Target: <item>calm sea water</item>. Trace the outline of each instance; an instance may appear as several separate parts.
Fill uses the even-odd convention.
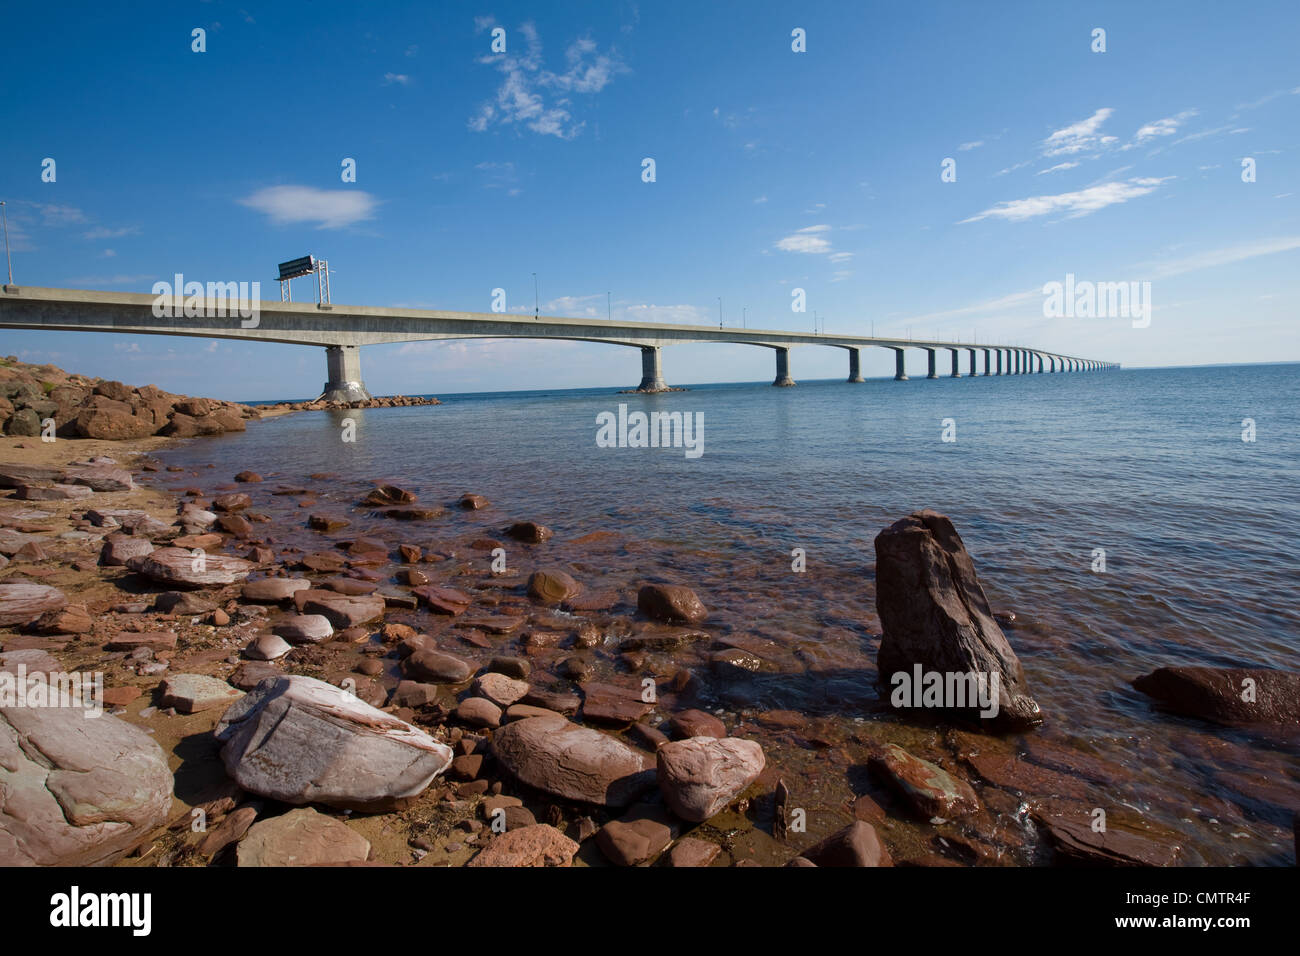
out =
[[[995,609],[1014,610],[1020,620],[1007,632],[1049,721],[1043,734],[1125,765],[1133,775],[1130,802],[1182,831],[1196,806],[1210,798],[1219,817],[1240,814],[1220,831],[1206,825],[1188,838],[1204,862],[1274,862],[1285,823],[1279,803],[1300,790],[1294,738],[1268,738],[1160,714],[1128,681],[1163,664],[1198,664],[1300,668],[1300,364],[927,380],[709,386],[650,397],[599,390],[440,396],[442,406],[293,415],[254,424],[242,435],[196,441],[163,455],[168,464],[215,465],[220,481],[247,467],[289,483],[323,471],[341,508],[379,479],[412,488],[427,502],[480,492],[495,503],[476,530],[494,532],[507,520],[536,519],[557,532],[548,557],[571,566],[591,587],[626,588],[655,577],[692,584],[712,611],[710,627],[735,638],[763,642],[785,676],[721,707],[790,708],[845,721],[880,714],[874,679],[874,537],[884,526],[923,506],[948,514],[962,535]],[[704,455],[689,460],[680,449],[597,448],[597,414],[627,408],[703,414]],[[595,530],[617,532],[618,547],[571,543]],[[793,548],[806,549],[807,573],[790,572]],[[342,419],[356,421],[356,442],[341,441]],[[1255,422],[1255,441],[1242,441],[1244,418]],[[1105,550],[1105,573],[1094,573],[1095,548]],[[955,422],[956,442],[942,441],[946,418]],[[451,531],[420,531],[427,542]]]

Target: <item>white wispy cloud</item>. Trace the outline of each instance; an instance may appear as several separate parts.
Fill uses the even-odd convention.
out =
[[[406,74],[401,74],[390,72],[386,72],[383,77],[384,85],[391,85],[396,84],[404,86],[409,85],[411,81],[411,77]]]
[[[1139,128],[1135,135],[1135,141],[1123,148],[1142,145],[1153,138],[1174,135],[1182,124],[1187,120],[1197,115],[1198,111],[1194,109],[1189,109],[1172,116],[1149,123]]]
[[[237,200],[240,204],[266,214],[274,224],[315,223],[322,229],[339,228],[372,218],[379,202],[368,192],[348,189],[328,190],[305,186],[282,185],[264,188],[247,197]]]
[[[792,234],[782,238],[776,242],[775,247],[783,251],[805,254],[827,254],[832,252],[832,245],[829,239],[821,234],[829,231],[831,226],[823,224],[818,224],[800,229]]]
[[[618,74],[630,72],[613,49],[603,53],[590,37],[579,37],[565,51],[565,70],[557,72],[544,68],[541,41],[534,25],[529,21],[519,28],[525,43],[524,53],[488,54],[477,59],[479,63],[494,66],[503,77],[493,100],[483,103],[468,123],[470,130],[482,132],[494,125],[520,124],[535,132],[568,140],[578,135],[585,124],[574,116],[572,94],[594,95],[609,85]],[[480,30],[493,25],[490,18],[475,21]]]
[[[1041,175],[1058,171],[1074,168],[1080,165],[1078,161],[1069,161],[1060,163],[1046,169],[1038,171],[1037,175]]]
[[[1114,111],[1111,107],[1097,109],[1092,116],[1051,133],[1042,144],[1042,152],[1044,156],[1070,155],[1092,149],[1114,141],[1114,137],[1103,136],[1100,132],[1101,126]]]
[[[84,239],[91,240],[97,240],[117,238],[138,234],[141,229],[137,226],[128,226],[115,229],[104,227],[95,227],[82,234]]]
[[[958,146],[958,151],[969,151],[985,145],[983,140],[963,143]]]
[[[1144,264],[1152,279],[1165,278],[1269,255],[1300,249],[1300,235],[1253,240],[1176,259]]]
[[[1019,221],[1056,213],[1065,213],[1067,218],[1077,218],[1112,205],[1120,204],[1152,192],[1171,177],[1156,178],[1146,177],[1120,182],[1103,183],[1080,190],[1066,193],[1031,197],[999,203],[961,222],[968,223],[990,218]]]

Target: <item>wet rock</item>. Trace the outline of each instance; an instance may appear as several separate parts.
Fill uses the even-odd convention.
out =
[[[252,503],[251,497],[244,493],[234,493],[219,496],[213,499],[212,508],[217,511],[234,512],[251,507]]]
[[[508,707],[503,718],[505,722],[516,720],[526,719],[530,717],[561,717],[562,715],[550,710],[525,704],[516,703]]]
[[[214,731],[227,771],[243,789],[290,804],[319,803],[346,809],[381,811],[399,808],[424,791],[450,764],[454,753],[422,731],[367,704],[339,688],[310,677],[286,676],[265,681],[225,712]]]
[[[174,783],[164,752],[147,733],[107,713],[89,720],[81,707],[0,707],[0,862],[0,866],[76,866],[107,865],[116,861],[154,829],[164,824],[171,809]]]
[[[733,738],[694,737],[686,740],[670,742],[657,750],[657,778],[666,803],[677,816],[692,822],[703,822],[718,812],[753,782],[763,770],[765,761],[761,746],[753,741]]]
[[[1300,721],[1300,672],[1252,668],[1163,667],[1132,681],[1135,689],[1159,701],[1166,709],[1182,715],[1196,717],[1228,725],[1255,724],[1294,724]]]
[[[533,599],[545,604],[557,604],[578,594],[582,588],[574,578],[566,572],[554,568],[538,570],[530,576],[527,587],[527,593]]]
[[[716,738],[725,738],[727,734],[726,728],[722,721],[707,712],[696,709],[689,709],[673,715],[670,724],[671,728],[678,737],[686,738],[704,736]]]
[[[418,500],[416,494],[393,485],[384,484],[379,486],[368,494],[361,502],[365,505],[379,507],[395,505],[412,504]]]
[[[432,649],[427,648],[419,650],[405,658],[402,663],[403,673],[416,680],[437,683],[459,683],[468,680],[472,671],[470,665],[460,658]]]
[[[518,867],[569,866],[579,848],[578,844],[547,823],[507,831],[494,837],[467,865],[473,867]]]
[[[1039,706],[1028,693],[1022,666],[991,613],[971,559],[948,517],[927,509],[913,514],[882,531],[875,539],[877,608],[883,634],[876,661],[882,682],[896,689],[891,697],[912,706],[913,694],[899,693],[905,687],[894,675],[904,675],[912,684],[918,672],[944,675],[980,675],[999,680],[996,717],[979,718],[980,706],[968,687],[963,699],[944,699],[945,708],[1000,729],[1025,729],[1043,721]]]
[[[35,621],[47,612],[59,610],[66,605],[66,597],[63,592],[54,587],[21,581],[0,583],[0,627],[20,627]]]
[[[234,481],[242,483],[259,483],[263,480],[260,474],[246,470],[240,472],[234,476]]]
[[[697,624],[707,617],[707,610],[694,592],[689,588],[677,585],[645,585],[638,591],[638,608],[649,617],[663,621]]]
[[[300,808],[254,824],[237,848],[238,865],[242,867],[281,866],[320,866],[365,862],[370,852],[370,842],[340,821],[324,815],[311,808]]]
[[[583,720],[618,725],[625,725],[636,722],[653,710],[653,704],[643,700],[640,686],[628,687],[604,683],[588,682],[581,685],[583,692]]]
[[[473,688],[478,695],[489,700],[501,708],[508,708],[526,696],[530,689],[527,683],[507,677],[502,674],[490,672],[477,677]]]
[[[687,837],[680,840],[672,849],[669,856],[670,865],[675,868],[706,867],[710,865],[719,854],[722,849],[716,844],[693,837]]]
[[[799,855],[817,867],[882,867],[893,866],[890,854],[880,841],[873,827],[868,822],[856,821],[803,852]]]
[[[459,500],[459,506],[467,510],[481,510],[485,508],[489,505],[489,501],[481,495],[475,494],[464,494]]]
[[[550,528],[532,521],[515,522],[504,531],[512,539],[526,543],[541,543],[551,538],[553,534]]]
[[[494,734],[491,747],[497,761],[521,782],[558,797],[601,805],[624,806],[654,785],[653,763],[650,757],[603,733],[573,724],[561,718],[535,717],[508,723]]]
[[[413,589],[413,594],[426,603],[435,612],[456,616],[463,614],[472,603],[472,599],[468,594],[455,589],[429,585]]]
[[[981,752],[967,755],[963,758],[984,780],[1004,789],[1016,791],[1027,796],[1040,797],[1057,796],[1080,799],[1086,795],[1088,788],[1084,782],[1071,775],[1067,775],[1020,760],[1011,755]]]
[[[886,744],[881,753],[872,757],[869,766],[898,791],[917,813],[926,818],[941,817],[947,819],[956,819],[976,812],[980,805],[972,788],[964,781],[955,778],[938,766],[915,756],[895,744]]]
[[[636,722],[629,728],[629,732],[635,737],[649,750],[656,751],[661,747],[669,742],[669,738],[661,731],[645,722]]]
[[[159,706],[164,708],[171,707],[184,714],[191,714],[227,706],[244,695],[219,678],[196,674],[178,674],[167,678],[162,682]]]
[[[310,590],[311,584],[307,579],[297,578],[266,577],[246,582],[243,586],[241,596],[244,601],[259,603],[275,603],[290,599],[300,590]]]
[[[574,715],[582,704],[582,698],[575,694],[553,691],[532,685],[527,695],[522,699],[521,703],[546,709],[560,714],[569,715]]]
[[[289,652],[292,648],[290,644],[281,637],[273,634],[265,634],[256,638],[246,647],[244,653],[250,660],[269,661],[277,660]]]
[[[339,516],[322,514],[311,514],[308,519],[308,526],[314,530],[326,532],[342,529],[350,524],[348,520]]]
[[[525,681],[531,675],[531,664],[526,658],[518,657],[494,657],[486,667],[489,672],[498,673],[520,681]]]
[[[256,566],[250,562],[237,558],[209,554],[197,559],[190,551],[177,547],[167,547],[128,559],[126,567],[152,580],[166,585],[196,588],[222,586],[242,581]]]
[[[1094,866],[1171,866],[1177,863],[1182,853],[1181,845],[1136,832],[1109,819],[1103,832],[1094,831],[1091,809],[1081,806],[1075,812],[1036,811],[1033,818],[1043,829],[1056,851],[1065,862]]]
[[[216,524],[220,531],[241,538],[247,538],[253,535],[253,525],[247,518],[237,514],[223,514],[218,519]]]

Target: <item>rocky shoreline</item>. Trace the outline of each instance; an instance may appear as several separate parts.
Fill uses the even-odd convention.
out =
[[[951,521],[924,510],[899,521],[877,536],[878,673],[995,673],[1006,696],[994,722],[958,707],[862,722],[846,741],[815,717],[790,711],[732,712],[713,706],[712,687],[770,677],[763,647],[736,637],[714,640],[707,592],[688,582],[630,579],[617,590],[592,589],[578,569],[548,557],[556,543],[550,529],[474,492],[434,502],[382,481],[343,507],[319,492],[325,476],[203,475],[154,460],[169,439],[144,436],[127,442],[5,440],[0,484],[15,490],[0,506],[0,673],[102,675],[104,715],[90,721],[73,708],[0,707],[0,782],[23,797],[0,808],[0,864],[239,865],[373,864],[404,865],[932,866],[1013,864],[1176,865],[1197,862],[1182,833],[1152,824],[1120,799],[1124,768],[1042,737],[1043,713]],[[1293,730],[1300,718],[1300,677],[1284,671],[1162,667],[1134,684],[1172,712],[1223,725],[1257,724]],[[855,799],[834,811],[812,810],[808,785],[783,758],[789,747],[819,755],[825,776],[851,776]],[[1227,809],[1208,800],[1187,823],[1196,828]],[[497,572],[493,556],[509,549],[510,571]],[[175,493],[156,484],[170,478],[194,484]],[[319,542],[311,549],[287,543],[291,532]],[[62,780],[75,767],[79,786],[70,791]],[[703,666],[682,664],[686,647]],[[1294,800],[1279,783],[1275,802]]]

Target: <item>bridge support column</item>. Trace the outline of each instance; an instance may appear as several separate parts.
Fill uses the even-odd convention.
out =
[[[776,375],[773,385],[779,387],[788,387],[796,384],[789,374],[789,349],[784,347],[775,348],[776,356]]]
[[[989,349],[983,349],[984,357],[984,376],[991,376],[991,355]]]
[[[848,350],[849,354],[849,375],[847,381],[850,383],[863,383],[864,379],[861,373],[860,366],[861,350],[856,348],[852,348]]]
[[[1003,373],[1003,354],[1002,350],[999,349],[993,350],[996,358],[996,375],[1001,376]]]
[[[936,349],[926,349],[928,357],[928,370],[927,379],[937,379],[936,364]]]
[[[669,391],[662,375],[661,352],[661,347],[642,346],[641,350],[642,356],[643,378],[635,391],[650,393]]]
[[[972,348],[968,349],[969,357],[969,376],[974,377],[978,374],[977,367],[976,350]]]
[[[1014,374],[1022,374],[1023,370],[1023,353],[1017,349],[1013,350]]]
[[[1035,353],[1035,358],[1037,362],[1037,373],[1041,375],[1044,371],[1044,361],[1043,356],[1039,353]]]
[[[951,378],[958,378],[962,377],[959,368],[959,349],[951,349]]]
[[[361,401],[369,401],[371,397],[362,381],[359,356],[359,347],[352,345],[335,345],[326,347],[328,380],[324,385],[321,401],[349,403]]]
[[[907,381],[908,379],[905,368],[905,361],[904,350],[901,348],[895,348],[896,358],[896,368],[895,381]]]

